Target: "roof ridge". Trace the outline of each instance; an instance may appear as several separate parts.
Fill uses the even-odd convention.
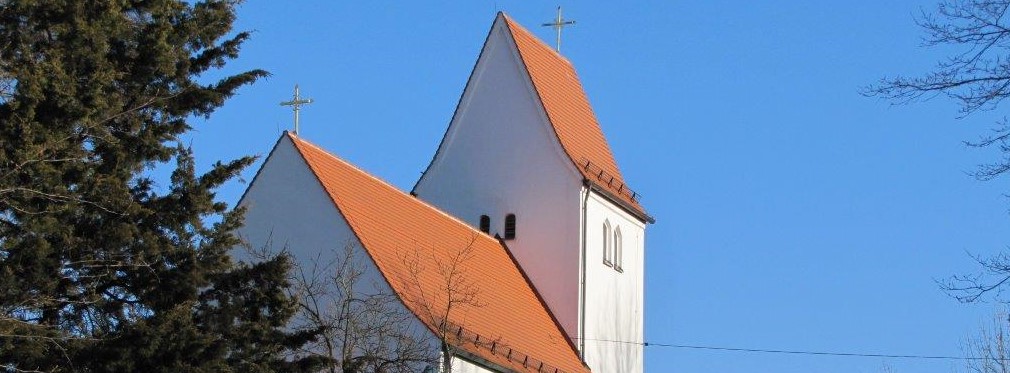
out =
[[[471,236],[475,243],[495,252],[492,256],[499,256],[503,261],[498,268],[502,271],[509,267],[516,272],[518,282],[511,283],[529,292],[531,304],[527,304],[542,312],[544,318],[541,325],[545,340],[562,339],[568,348],[541,350],[537,344],[521,343],[523,339],[501,334],[480,321],[474,323],[446,320],[476,333],[492,332],[487,336],[495,336],[516,351],[528,357],[558,368],[557,372],[571,372],[588,371],[588,367],[581,358],[571,339],[557,321],[556,317],[543,301],[542,296],[526,275],[502,240],[477,230],[472,226],[416,197],[406,193],[380,178],[369,173],[315,144],[287,132],[292,145],[323,189],[340,214],[346,219],[351,232],[358,240],[367,254],[378,267],[382,277],[393,290],[399,300],[416,316],[420,317],[419,311],[412,309],[395,284],[391,274],[384,267],[383,261],[374,255],[382,252],[382,243],[378,241],[367,243],[362,234],[373,235],[379,233],[353,222],[358,219],[373,220],[366,215],[360,215],[360,209],[354,204],[369,203],[361,200],[361,195],[353,195],[336,179],[323,180],[326,175],[337,170],[354,183],[361,181],[366,182],[376,195],[384,194],[395,198],[387,200],[395,205],[404,206],[414,213],[429,214],[428,219],[437,220],[459,233]],[[492,346],[490,358],[478,352],[482,348],[478,345],[474,351],[463,349],[479,358],[488,359],[491,363],[524,364],[495,352]],[[373,221],[391,237],[410,238],[410,234],[382,221]],[[419,320],[431,331],[436,332],[428,321]],[[358,212],[345,211],[343,205],[350,205],[350,209]],[[486,281],[497,281],[491,276]]]
[[[627,184],[619,167],[583,85],[573,64],[557,51],[546,44],[533,33],[502,13],[509,34],[518,52],[519,59],[550,125],[560,145],[572,164],[585,180],[592,180],[600,175],[592,175],[580,163],[582,158],[590,159],[622,186]],[[613,194],[612,202],[643,222],[654,222],[634,195],[629,195],[611,183],[598,183],[602,190]]]
[[[406,193],[382,179],[333,154],[319,146],[307,140],[298,137],[292,133],[288,132],[293,141],[297,141],[312,147],[339,162],[359,172],[367,177],[376,181],[383,186],[388,188],[419,203],[423,206],[450,219],[480,236],[482,236],[489,240],[495,241],[493,237],[484,232],[477,229],[458,218],[443,211],[423,200],[413,195]],[[304,154],[299,153],[304,159]],[[312,170],[314,174],[316,170]]]

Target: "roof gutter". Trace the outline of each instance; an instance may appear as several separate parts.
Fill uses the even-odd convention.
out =
[[[588,178],[583,178],[584,185],[590,185],[595,187],[590,189],[592,189],[609,201],[619,207],[626,212],[644,223],[655,224],[655,219],[654,218],[638,208],[637,208],[608,190],[601,185]]]
[[[509,372],[513,370],[469,352],[462,349],[457,349],[453,353],[454,357],[459,358],[479,367],[495,372]],[[443,371],[449,371],[448,369]]]
[[[585,178],[584,183],[585,193],[582,204],[581,229],[582,235],[581,239],[580,258],[580,283],[579,306],[579,354],[581,359],[585,362],[585,333],[586,295],[587,239],[587,218],[588,200],[590,193],[594,186]]]

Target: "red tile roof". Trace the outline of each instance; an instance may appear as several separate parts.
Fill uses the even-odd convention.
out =
[[[603,188],[640,218],[647,221],[652,221],[638,201],[638,195],[627,187],[574,68],[571,63],[508,16],[501,13],[518,48],[519,53],[547,115],[564,150],[586,179]]]
[[[449,331],[465,351],[495,364],[519,371],[588,372],[575,350],[503,243],[372,176],[312,144],[289,134],[292,141],[386,280],[408,308],[432,331],[438,333],[441,316],[431,317],[430,310],[446,309],[448,293],[459,295],[457,291],[446,291],[446,277],[441,274],[461,251],[465,259],[458,261],[461,275],[452,277],[475,290],[478,306],[456,306],[448,316]]]

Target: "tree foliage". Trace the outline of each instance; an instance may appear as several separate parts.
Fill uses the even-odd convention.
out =
[[[319,360],[291,358],[288,353],[313,337],[314,331],[287,331],[284,326],[296,310],[294,300],[285,294],[290,260],[282,255],[254,265],[233,263],[227,251],[240,243],[232,233],[241,223],[242,210],[231,211],[215,198],[215,190],[254,161],[248,157],[214,165],[205,173],[196,173],[192,151],[179,144],[180,136],[190,130],[189,117],[208,116],[239,88],[267,75],[263,70],[246,71],[207,83],[198,78],[235,58],[249,33],[231,31],[238,1],[112,0],[0,0],[0,371],[293,371],[314,366]],[[154,165],[175,164],[168,185],[159,185],[149,174]]]

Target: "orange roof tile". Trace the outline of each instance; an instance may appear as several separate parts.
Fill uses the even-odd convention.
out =
[[[452,262],[451,258],[470,246],[467,258],[459,263],[462,270],[461,281],[476,290],[478,306],[460,306],[450,312],[447,320],[450,330],[463,350],[493,363],[518,371],[537,371],[543,361],[543,371],[573,372],[589,372],[576,351],[501,241],[495,239],[370,175],[316,146],[289,134],[298,150],[386,280],[404,303],[428,328],[437,333],[440,316],[430,317],[428,310],[446,308],[446,277],[438,273]]]
[[[505,14],[501,13],[517,45],[519,53],[547,115],[564,150],[586,179],[603,188],[640,218],[647,221],[652,221],[637,200],[638,195],[626,186],[619,169],[574,68],[570,62]]]

